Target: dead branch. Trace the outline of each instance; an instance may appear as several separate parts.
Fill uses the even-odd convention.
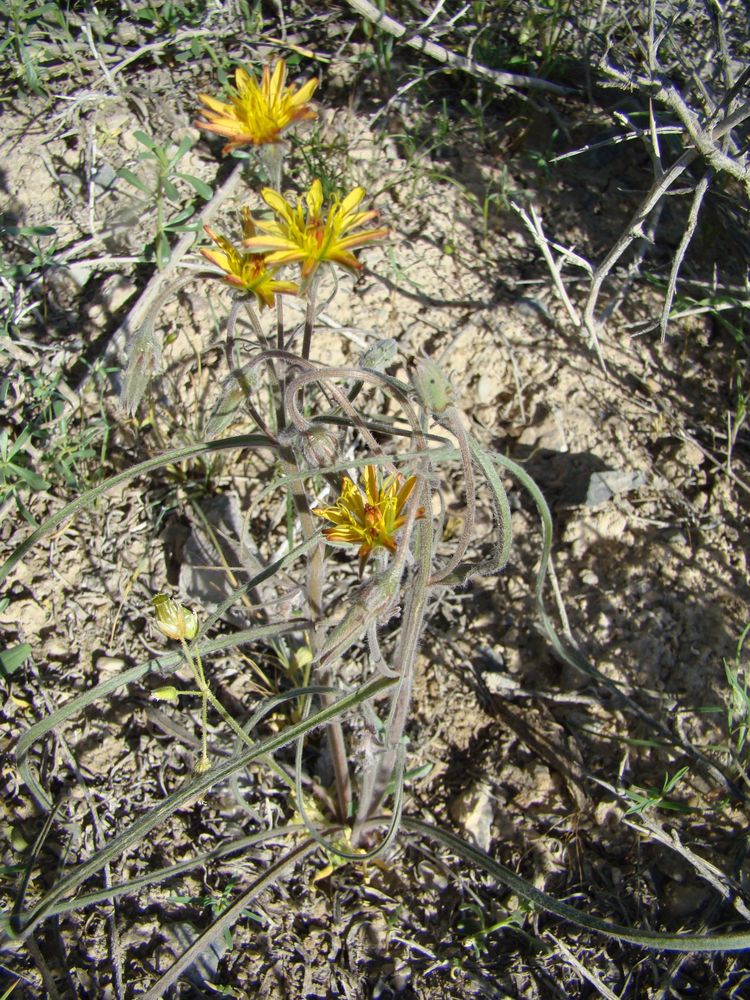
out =
[[[571,93],[571,89],[535,77],[494,70],[476,62],[472,59],[457,54],[436,43],[409,32],[405,26],[381,11],[368,0],[345,0],[351,8],[382,30],[403,41],[412,48],[427,55],[451,68],[460,70],[499,87],[542,91],[561,95]]]

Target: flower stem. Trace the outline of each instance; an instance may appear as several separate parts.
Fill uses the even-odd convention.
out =
[[[397,560],[405,561],[412,528],[417,536],[416,572],[407,589],[400,636],[394,659],[399,671],[400,679],[385,726],[384,746],[382,752],[370,765],[372,773],[363,775],[360,802],[351,842],[357,846],[365,824],[379,809],[395,770],[409,712],[419,645],[426,608],[432,557],[432,545],[431,528],[427,519],[417,521],[416,516],[419,503],[426,510],[430,509],[430,492],[424,475],[418,474],[420,485],[410,500],[411,507],[403,531]]]
[[[462,533],[457,548],[447,564],[431,576],[429,580],[430,586],[442,582],[456,569],[466,552],[473,533],[476,510],[476,502],[475,493],[476,489],[473,465],[467,434],[462,423],[458,410],[451,405],[442,415],[440,422],[452,432],[458,443],[462,460],[464,483],[467,504]]]
[[[210,689],[205,679],[205,674],[200,656],[193,657],[184,639],[181,642],[184,654],[192,671],[202,699],[202,743],[201,764],[208,766],[209,762],[207,750],[207,706],[209,702],[224,721],[246,746],[253,747],[256,743],[245,731],[242,727],[228,712]],[[269,756],[265,756],[260,759],[268,766],[291,788],[295,788],[294,780]]]
[[[261,147],[261,157],[268,173],[270,187],[281,194],[283,174],[284,155],[286,151],[284,142],[275,142]],[[277,337],[277,350],[284,350],[284,329],[282,295],[276,295]]]
[[[307,305],[301,355],[304,360],[309,360],[311,343],[315,320],[315,315],[317,292],[319,280],[319,272],[316,272],[311,279],[307,291]]]

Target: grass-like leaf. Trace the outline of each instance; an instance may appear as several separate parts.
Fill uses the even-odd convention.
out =
[[[539,908],[580,926],[613,938],[654,949],[678,952],[711,952],[738,951],[750,948],[750,930],[716,934],[674,934],[629,927],[604,920],[584,910],[580,910],[547,894],[492,858],[485,852],[447,831],[410,817],[403,817],[402,821],[404,828],[443,845],[464,861],[481,868],[506,887]]]
[[[39,541],[50,534],[57,527],[79,512],[92,504],[98,497],[115,488],[120,484],[157,469],[215,451],[245,448],[271,446],[269,439],[263,435],[255,434],[245,434],[209,442],[200,442],[175,449],[154,457],[113,476],[77,497],[46,520],[17,547],[0,568],[0,584],[4,581],[12,570]]]
[[[23,908],[23,895],[17,899],[10,931],[16,935],[26,935],[48,916],[50,907],[69,894],[108,863],[131,847],[144,841],[150,832],[178,809],[229,777],[237,770],[268,754],[272,753],[393,686],[396,682],[395,678],[381,677],[370,681],[305,720],[301,721],[241,752],[227,761],[196,777],[113,838],[90,859],[77,865],[56,884],[30,912],[27,920],[21,922],[19,915]]]

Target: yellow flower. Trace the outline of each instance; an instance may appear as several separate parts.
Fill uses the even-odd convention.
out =
[[[261,309],[265,306],[273,307],[276,293],[297,294],[298,286],[293,282],[276,280],[277,268],[268,268],[266,254],[249,252],[237,248],[226,238],[216,233],[207,224],[203,229],[220,249],[216,250],[201,248],[202,255],[225,272],[224,280],[231,285],[254,294]],[[243,234],[247,239],[256,232],[249,212],[245,209],[243,213]]]
[[[300,262],[302,266],[303,285],[307,283],[322,262],[332,262],[354,271],[362,267],[350,250],[368,244],[387,235],[388,228],[372,229],[352,234],[378,215],[375,211],[356,211],[366,192],[358,186],[342,200],[336,199],[325,214],[321,181],[315,178],[304,199],[298,198],[296,206],[292,206],[277,192],[269,188],[262,189],[262,198],[278,216],[278,221],[254,220],[257,228],[263,235],[245,239],[245,246],[268,253],[268,263],[278,265]]]
[[[181,605],[165,594],[159,594],[153,598],[154,611],[158,628],[168,638],[176,640],[192,640],[196,636],[198,629],[198,621],[195,613]]]
[[[236,89],[230,92],[230,104],[203,94],[197,95],[208,111],[201,111],[206,120],[196,120],[195,126],[229,138],[222,151],[226,154],[239,147],[247,145],[262,145],[279,141],[281,132],[297,120],[314,118],[317,114],[307,105],[318,84],[317,78],[312,78],[298,90],[294,84],[286,86],[287,68],[284,60],[280,58],[272,73],[269,66],[264,66],[262,80],[258,85],[255,77],[242,68],[237,68],[235,76]]]
[[[390,477],[380,487],[375,467],[368,464],[361,479],[365,488],[364,494],[347,475],[343,477],[341,496],[334,506],[313,509],[312,513],[331,522],[332,526],[324,529],[323,533],[329,542],[360,545],[358,553],[361,573],[373,549],[380,546],[391,552],[396,552],[395,533],[405,524],[406,518],[402,512],[416,482],[416,477],[412,476],[402,483],[402,477],[398,475]],[[425,512],[420,507],[416,516],[423,517]]]

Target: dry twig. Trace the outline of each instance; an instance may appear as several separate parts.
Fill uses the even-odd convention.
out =
[[[563,95],[572,91],[570,89],[539,78],[491,69],[468,58],[457,54],[436,43],[409,32],[405,26],[387,15],[367,0],[345,0],[355,11],[384,31],[399,39],[412,48],[427,55],[450,68],[460,70],[499,87],[525,90],[534,90]]]

